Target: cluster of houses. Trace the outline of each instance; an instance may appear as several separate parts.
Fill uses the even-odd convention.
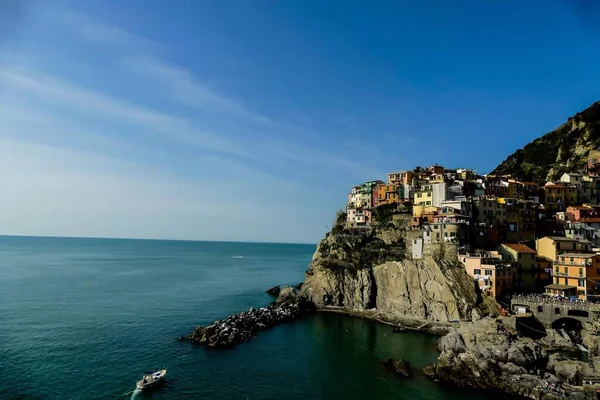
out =
[[[366,182],[351,189],[346,210],[347,226],[353,228],[367,227],[371,225],[374,211],[381,206],[388,205],[412,211],[410,222],[410,245],[413,258],[421,258],[441,246],[452,249],[469,274],[478,282],[482,290],[496,297],[512,293],[534,292],[589,299],[600,294],[600,176],[590,171],[585,173],[564,173],[559,180],[540,185],[507,176],[480,175],[469,169],[446,169],[438,164],[429,167],[389,173],[387,182],[378,180]]]

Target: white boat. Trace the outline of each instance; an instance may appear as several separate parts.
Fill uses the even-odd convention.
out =
[[[166,368],[156,371],[149,371],[145,374],[144,374],[142,379],[136,383],[136,388],[139,390],[144,390],[155,386],[162,382],[167,372]]]

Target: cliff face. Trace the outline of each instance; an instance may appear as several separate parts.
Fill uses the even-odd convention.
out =
[[[600,150],[600,102],[596,102],[592,106],[570,118],[565,124],[526,145],[523,149],[519,149],[493,170],[490,174],[510,174],[523,180],[533,181],[540,183],[556,179],[564,172],[573,172],[582,170],[585,166],[591,150]]]
[[[394,316],[443,322],[467,319],[476,316],[495,312],[494,307],[485,302],[474,283],[454,257],[445,259],[428,256],[422,259],[411,259],[407,254],[406,238],[407,232],[403,227],[389,225],[385,227],[377,227],[370,233],[354,234],[350,232],[330,233],[319,244],[306,275],[301,294],[308,300],[320,307],[330,306],[341,307],[356,310],[366,310],[375,309],[379,312]]]
[[[520,336],[515,330],[502,324],[500,320],[487,318],[469,323],[464,323],[457,329],[453,329],[439,341],[440,355],[436,364],[425,369],[426,374],[437,379],[462,386],[499,390],[506,393],[537,399],[596,399],[595,392],[591,387],[582,387],[584,377],[598,377],[598,363],[594,361],[590,363],[563,358],[559,353],[549,355],[539,343],[532,339]]]

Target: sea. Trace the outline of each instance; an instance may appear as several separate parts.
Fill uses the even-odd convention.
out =
[[[321,313],[262,332],[248,342],[231,349],[208,349],[175,340],[178,336],[190,334],[197,325],[204,325],[252,307],[263,307],[273,300],[264,290],[278,284],[296,284],[301,282],[316,245],[103,239],[32,237],[0,237],[0,400],[71,399],[372,399],[507,399],[499,394],[450,387],[427,379],[420,370],[437,359],[437,336],[414,332],[392,333],[390,326],[347,316]],[[148,393],[134,391],[135,383],[147,370],[168,367],[165,384]],[[409,360],[415,376],[408,379],[397,378],[381,362],[389,357]]]

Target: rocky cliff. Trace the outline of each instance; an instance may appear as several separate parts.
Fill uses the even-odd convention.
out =
[[[585,167],[590,151],[600,150],[600,102],[596,102],[592,106],[570,118],[567,122],[556,129],[535,140],[511,155],[491,172],[491,174],[510,174],[521,179],[541,183],[558,178],[563,172],[573,172],[581,170]]]
[[[353,230],[335,229],[328,233],[318,246],[306,275],[301,294],[306,299],[321,307],[341,307],[351,310],[376,310],[387,315],[422,320],[446,322],[454,320],[462,320],[496,312],[498,307],[484,298],[454,256],[444,256],[443,251],[420,259],[412,259],[408,253],[407,238],[410,233],[403,222],[378,225],[371,229]]]
[[[497,319],[485,318],[471,323],[464,323],[457,329],[452,329],[447,335],[440,339],[439,345],[440,355],[437,362],[434,366],[426,368],[425,372],[433,378],[458,385],[497,390],[508,393],[536,399],[596,399],[594,387],[585,384],[586,380],[599,378],[599,364],[594,357],[588,362],[565,358],[558,353],[551,354],[543,348],[540,342],[520,335]]]

